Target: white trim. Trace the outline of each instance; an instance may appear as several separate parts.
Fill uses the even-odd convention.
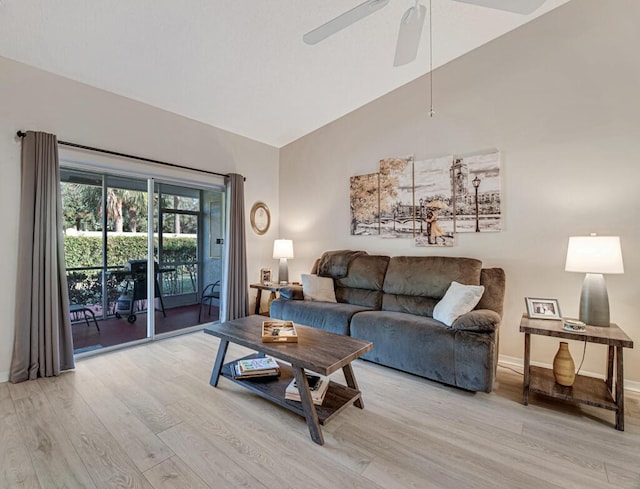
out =
[[[154,178],[162,183],[163,179],[176,185],[190,186],[197,189],[224,188],[225,182],[224,177],[201,172],[196,169],[192,170],[168,167],[161,167],[160,165],[119,157],[105,155],[95,152],[88,156],[85,151],[59,146],[59,159],[62,167],[95,172],[99,171],[121,175],[145,180],[149,178]]]
[[[7,371],[3,371],[5,372],[0,372],[0,383],[7,382],[9,379],[9,372]]]
[[[157,282],[157,277],[155,268],[154,245],[155,232],[147,232],[147,295],[147,308],[152,307],[155,311],[155,286]],[[147,178],[147,211],[148,209],[147,230],[154,230],[155,209],[154,196],[155,183],[154,178]],[[155,314],[147,314],[147,337],[155,340]],[[163,303],[161,302],[162,313],[166,316]],[[158,237],[162,232],[158,230]],[[158,288],[162,287],[159,283]],[[162,295],[160,299],[162,302]]]
[[[522,373],[524,362],[522,358],[500,355],[499,357],[498,364],[512,368],[514,367],[519,369],[519,373]],[[640,382],[633,381],[626,379],[624,381],[625,390],[627,390],[640,393]],[[581,375],[603,379],[605,378],[604,374],[600,374],[586,371],[581,371],[580,374]],[[552,368],[552,365],[544,363],[531,361],[531,365],[533,365],[548,368]]]
[[[98,355],[131,347],[136,346],[143,344],[152,342],[153,340],[150,338],[142,338],[144,339],[134,340],[129,342],[113,345],[92,350],[80,353],[74,354],[74,360],[81,360],[81,359]]]

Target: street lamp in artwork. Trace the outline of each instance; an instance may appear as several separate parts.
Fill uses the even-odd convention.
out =
[[[478,192],[478,188],[481,182],[477,175],[476,176],[472,181],[473,186],[475,190],[475,209],[476,223],[476,227],[475,232],[480,232],[479,223],[479,211]]]
[[[425,199],[421,198],[419,200],[419,209],[420,229],[420,235],[423,235],[423,212],[424,200]]]

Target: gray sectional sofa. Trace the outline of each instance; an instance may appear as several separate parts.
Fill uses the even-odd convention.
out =
[[[505,279],[503,270],[499,268],[482,268],[482,263],[478,259],[434,256],[373,256],[361,251],[340,250],[325,253],[317,260],[311,273],[333,279],[337,303],[304,300],[302,287],[294,286],[281,289],[279,298],[271,302],[270,317],[287,320],[370,341],[374,348],[361,358],[467,390],[491,392],[494,381],[498,350],[498,332],[503,310]],[[433,318],[433,310],[453,281],[468,285],[483,285],[485,289],[480,301],[474,310],[459,317],[449,327]]]

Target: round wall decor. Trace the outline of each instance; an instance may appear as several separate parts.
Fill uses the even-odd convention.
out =
[[[252,207],[250,214],[250,220],[251,226],[255,233],[259,235],[265,234],[268,230],[270,226],[270,212],[268,207],[265,203],[261,202],[256,202]]]

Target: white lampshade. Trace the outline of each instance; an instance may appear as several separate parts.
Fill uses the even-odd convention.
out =
[[[624,273],[623,262],[620,243],[620,238],[617,236],[584,236],[570,237],[567,251],[565,271],[575,272],[608,274],[617,274]]]
[[[280,258],[290,259],[294,258],[293,245],[292,240],[284,239],[279,239],[274,241],[273,254],[273,259],[282,259]]]

